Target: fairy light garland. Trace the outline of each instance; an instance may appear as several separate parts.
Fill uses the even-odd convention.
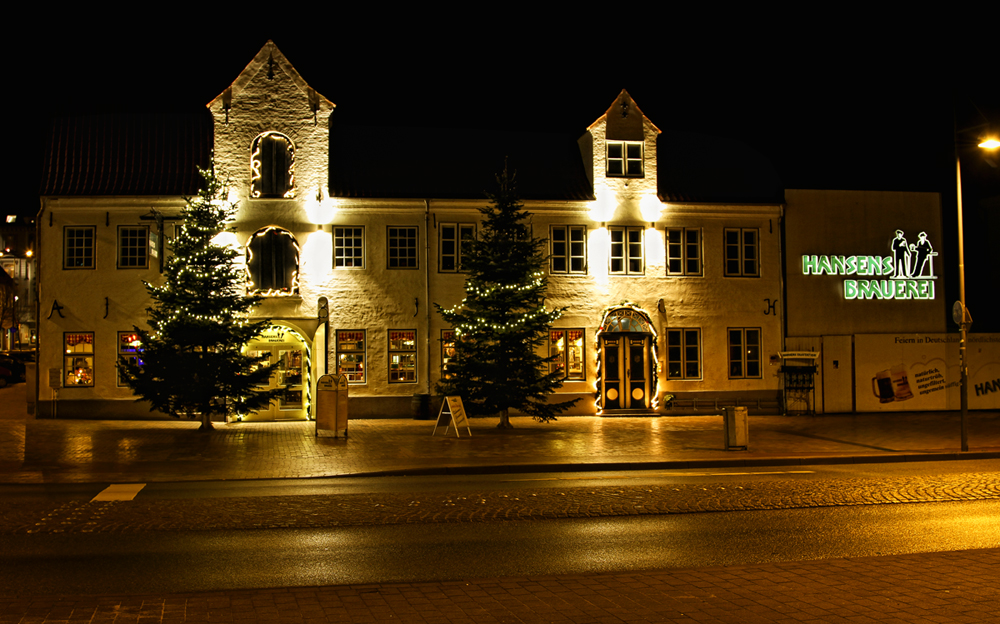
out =
[[[601,336],[606,330],[614,314],[629,311],[641,314],[640,320],[651,334],[651,353],[653,365],[651,384],[651,397],[650,406],[655,411],[659,406],[658,390],[660,370],[658,352],[658,335],[652,322],[649,313],[633,302],[624,301],[619,304],[606,307],[602,312],[602,320],[595,334],[595,350],[597,354],[597,373],[595,391],[595,406],[599,416],[604,410],[601,389],[602,385],[601,360],[603,354],[601,348]],[[624,315],[618,315],[618,319]]]

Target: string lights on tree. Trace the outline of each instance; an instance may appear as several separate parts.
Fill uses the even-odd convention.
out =
[[[545,356],[538,353],[546,348],[551,324],[560,317],[564,309],[547,309],[544,304],[547,282],[543,269],[545,241],[531,236],[529,217],[517,195],[515,176],[506,167],[497,178],[498,191],[486,194],[491,203],[480,210],[484,218],[479,240],[463,242],[461,268],[466,274],[466,297],[458,305],[446,309],[436,304],[438,311],[454,330],[455,355],[447,363],[447,376],[438,383],[437,391],[444,396],[461,396],[467,412],[472,415],[500,415],[499,428],[510,428],[510,410],[516,410],[543,422],[555,419],[557,414],[571,407],[578,400],[550,403],[547,397],[562,385],[565,371],[552,365],[560,355]]]
[[[250,319],[251,312],[263,300],[259,295],[246,295],[246,277],[238,261],[239,251],[212,241],[235,217],[236,205],[227,199],[227,186],[216,176],[213,166],[200,172],[204,184],[196,197],[186,198],[177,234],[170,246],[173,254],[166,264],[163,284],[144,283],[153,302],[148,319],[150,330],[135,327],[141,347],[138,357],[121,358],[118,364],[123,379],[141,401],[150,402],[150,408],[176,417],[201,418],[201,429],[212,429],[212,416],[232,417],[263,409],[283,393],[283,389],[266,389],[272,371],[278,364],[266,364],[267,357],[247,356],[244,345],[269,327],[270,319]]]

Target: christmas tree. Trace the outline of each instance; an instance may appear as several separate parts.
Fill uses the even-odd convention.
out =
[[[509,411],[515,409],[542,422],[552,420],[579,399],[551,404],[547,396],[562,385],[563,371],[549,369],[555,358],[537,354],[547,344],[549,326],[562,315],[563,309],[546,309],[544,302],[547,285],[543,239],[533,238],[528,222],[529,217],[517,195],[515,175],[509,174],[505,163],[503,173],[497,177],[498,191],[486,194],[491,203],[480,211],[484,217],[480,237],[462,248],[461,269],[467,273],[465,299],[457,306],[446,310],[435,304],[442,317],[454,328],[455,354],[448,363],[446,375],[437,385],[437,391],[444,396],[460,396],[469,415],[500,415],[499,428],[510,428]]]
[[[201,429],[212,429],[212,416],[244,414],[266,407],[283,390],[263,390],[274,367],[242,352],[244,345],[268,327],[269,319],[250,320],[250,311],[261,302],[261,296],[247,296],[244,274],[237,263],[238,251],[213,241],[234,216],[236,206],[227,200],[225,184],[215,176],[214,167],[200,171],[204,184],[197,197],[187,198],[178,234],[171,246],[173,253],[166,266],[164,284],[157,286],[144,282],[154,305],[149,311],[150,332],[136,327],[140,345],[138,358],[120,358],[119,366],[123,379],[138,397],[137,401],[149,401],[151,408],[176,417],[201,418]]]

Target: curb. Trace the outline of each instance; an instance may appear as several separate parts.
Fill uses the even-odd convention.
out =
[[[863,464],[1000,459],[1000,451],[956,452],[935,453],[909,453],[894,455],[845,456],[787,456],[738,459],[682,460],[646,462],[609,462],[585,464],[553,463],[429,467],[353,473],[348,475],[335,475],[339,477],[418,476],[539,473],[556,472],[589,472],[721,468],[854,464]]]

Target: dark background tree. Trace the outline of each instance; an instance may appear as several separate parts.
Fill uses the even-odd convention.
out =
[[[122,357],[118,363],[126,383],[139,397],[138,401],[148,401],[152,408],[176,417],[201,418],[201,429],[212,429],[212,415],[229,416],[251,412],[266,407],[282,390],[262,390],[276,364],[264,365],[264,359],[243,354],[243,345],[269,327],[269,319],[250,320],[250,311],[261,302],[260,296],[247,296],[244,276],[236,261],[239,251],[212,241],[233,217],[235,205],[227,201],[225,184],[210,170],[200,170],[204,183],[197,197],[187,198],[178,235],[171,245],[173,254],[166,264],[164,284],[157,286],[145,283],[153,302],[149,320],[151,332],[136,327],[141,346],[139,361]]]
[[[491,203],[480,211],[484,217],[478,240],[466,242],[461,251],[461,270],[467,273],[465,300],[449,310],[435,304],[442,317],[455,329],[455,355],[447,365],[447,376],[438,383],[437,390],[441,395],[461,397],[470,415],[500,414],[499,428],[510,428],[509,411],[515,409],[543,422],[555,419],[556,414],[572,406],[577,400],[549,404],[548,396],[562,385],[564,371],[549,371],[556,356],[541,356],[537,352],[547,344],[548,329],[565,309],[546,309],[544,304],[547,282],[545,271],[544,240],[532,237],[527,221],[529,215],[517,196],[515,175],[509,173],[506,165],[497,177],[498,191],[486,194]]]

